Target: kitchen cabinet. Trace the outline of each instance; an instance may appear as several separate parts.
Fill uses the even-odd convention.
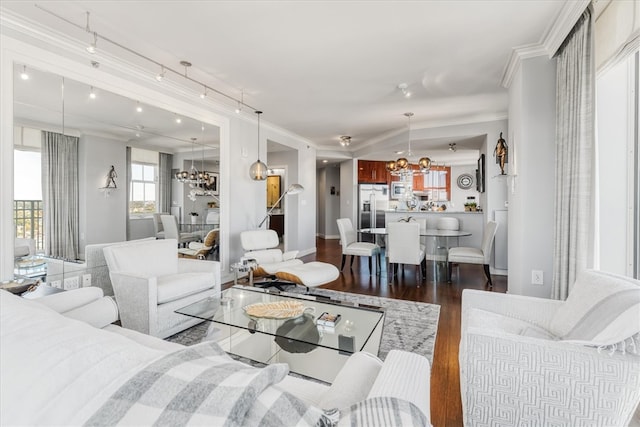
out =
[[[423,191],[424,189],[424,174],[420,173],[418,174],[414,174],[413,179],[413,191]],[[413,167],[414,171],[419,169],[418,165],[413,165]]]
[[[386,169],[386,163],[382,161],[378,161],[358,160],[358,183],[388,183],[389,179],[389,174]]]

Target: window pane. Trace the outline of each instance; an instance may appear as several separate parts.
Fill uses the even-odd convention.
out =
[[[143,178],[143,169],[142,165],[136,164],[131,164],[132,170],[132,180],[142,180]]]
[[[147,201],[155,201],[155,184],[153,183],[145,183],[144,186],[144,200]]]
[[[144,183],[135,182],[133,183],[132,184],[132,196],[131,196],[133,201],[143,201],[144,199]]]
[[[155,167],[150,165],[144,165],[143,168],[143,177],[142,179],[146,181],[155,181]]]

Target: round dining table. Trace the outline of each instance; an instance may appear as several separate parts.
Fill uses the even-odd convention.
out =
[[[448,251],[451,246],[448,239],[471,236],[472,232],[461,230],[423,229],[420,233],[421,236],[430,237],[434,237],[434,252],[429,259],[434,261],[434,280],[439,282],[442,277],[444,280],[449,281],[448,272]],[[367,228],[359,229],[358,232],[377,236],[384,236],[388,234],[387,229],[383,227],[378,228]],[[438,261],[442,262],[444,271],[439,274],[439,271],[437,267]],[[438,256],[435,252],[438,249],[442,249],[446,252]]]

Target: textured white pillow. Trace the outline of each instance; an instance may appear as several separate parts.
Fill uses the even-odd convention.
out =
[[[627,277],[590,270],[584,272],[579,275],[566,301],[557,311],[550,325],[551,332],[563,340],[589,341],[595,345],[611,345],[629,338],[640,331],[640,281]]]

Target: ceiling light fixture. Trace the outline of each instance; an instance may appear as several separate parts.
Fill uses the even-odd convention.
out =
[[[221,91],[211,87],[187,75],[186,69],[183,73],[165,65],[125,45],[105,36],[91,30],[89,26],[89,15],[87,12],[87,22],[85,26],[73,22],[69,19],[54,12],[36,3],[35,7],[79,29],[84,30],[94,35],[94,42],[99,36],[102,43],[108,43],[114,46],[140,58],[161,68],[160,72],[155,77],[156,81],[161,81],[165,78],[167,70],[197,85],[204,87],[208,90],[209,95],[213,92],[233,102],[234,107],[240,102],[240,108],[245,106],[253,110],[257,110],[257,108],[247,104],[242,100],[240,101],[236,98]],[[99,65],[96,61],[94,66]],[[181,64],[188,61],[181,61]]]
[[[180,182],[187,184],[203,184],[202,176],[203,178],[203,173],[197,170],[194,165],[194,149],[197,139],[198,138],[191,138],[192,145],[191,146],[191,166],[189,170],[185,170],[176,172],[175,177]]]
[[[240,114],[242,110],[242,106],[244,103],[244,92],[242,89],[241,94],[241,100],[239,101],[238,102],[237,108],[235,110],[236,114]]]
[[[193,66],[192,65],[189,61],[182,60],[181,62],[180,60],[180,66],[181,64],[184,68],[184,77],[187,78],[188,78],[188,74],[187,72],[189,67]]]
[[[30,77],[26,70],[26,65],[23,65],[23,70],[20,74],[21,79],[24,80],[28,80]]]
[[[250,168],[249,174],[251,179],[256,180],[262,181],[267,179],[268,168],[266,164],[260,161],[259,155],[260,153],[260,116],[263,112],[256,110],[255,112],[258,118],[257,122],[258,138],[258,156],[257,161],[252,164]]]
[[[143,110],[142,106],[140,104],[138,100],[136,107],[136,112],[141,113]]]
[[[156,80],[160,82],[161,81],[164,79],[166,72],[164,66],[161,66],[161,71],[155,77]]]
[[[86,12],[86,24],[85,29],[87,33],[92,33],[93,37],[93,41],[90,45],[86,47],[87,52],[91,54],[95,54],[96,53],[98,36],[96,32],[92,32],[90,26],[90,12]]]
[[[92,85],[90,88],[89,98],[92,99],[96,99],[96,94],[94,89]]]
[[[177,124],[181,124],[182,122],[181,117],[176,115],[175,121]]]
[[[340,136],[340,144],[342,147],[346,147],[350,145],[351,137],[352,136]]]
[[[204,86],[204,91],[200,94],[200,98],[202,99],[205,99],[207,96],[207,88],[208,87]]]
[[[449,143],[449,151],[456,152],[457,150],[456,143]]]
[[[404,157],[401,157],[394,161],[388,161],[386,164],[386,168],[393,176],[400,176],[402,181],[409,181],[415,175],[428,172],[431,167],[431,160],[427,157],[423,157],[418,160],[417,168],[410,163],[410,159],[413,155],[411,148],[411,118],[414,114],[412,112],[408,112],[403,114],[408,118],[408,150],[404,153]]]
[[[412,93],[408,90],[408,85],[405,83],[401,83],[397,86],[399,90],[400,89],[403,94],[405,98],[407,98],[411,97]]]

